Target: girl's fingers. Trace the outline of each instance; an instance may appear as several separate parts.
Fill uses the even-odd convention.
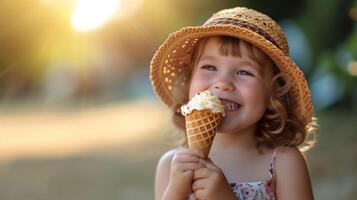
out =
[[[177,163],[174,167],[179,171],[185,172],[186,171],[194,171],[204,167],[202,164],[198,163]]]
[[[205,156],[202,151],[196,149],[186,148],[179,148],[179,150],[175,153],[178,155],[189,154],[194,155],[201,158],[204,158]]]
[[[173,162],[184,163],[190,163],[192,162],[199,163],[200,158],[199,157],[187,154],[183,155],[175,155],[174,160],[173,158]]]
[[[199,162],[200,163],[206,167],[212,170],[216,170],[215,171],[219,170],[219,168],[213,164],[212,160],[209,158],[205,158],[207,159],[200,159]]]
[[[194,172],[193,178],[194,180],[205,179],[209,177],[211,173],[211,170],[209,168],[203,167],[204,168],[199,168],[196,170]]]
[[[204,193],[205,193],[205,189],[198,189],[194,191],[194,196],[198,199],[199,199],[203,196],[205,196]]]
[[[192,189],[194,192],[198,190],[204,189],[205,187],[204,188],[205,184],[205,180],[203,179],[198,179],[200,180],[195,180],[192,184]]]
[[[183,174],[188,177],[192,177],[193,175],[193,171],[191,170],[186,170],[188,171],[184,171]]]

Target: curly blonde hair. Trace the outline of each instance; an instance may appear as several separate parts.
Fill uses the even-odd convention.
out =
[[[262,51],[253,45],[247,42],[234,37],[226,36],[212,36],[217,38],[220,45],[220,52],[224,55],[241,56],[239,44],[242,43],[248,50],[248,56],[256,61],[262,66],[271,68],[273,73],[272,84],[272,92],[267,109],[258,124],[258,130],[256,131],[257,145],[258,150],[261,146],[265,146],[273,148],[279,146],[298,146],[303,152],[313,146],[316,140],[316,119],[314,119],[312,123],[305,125],[303,116],[298,114],[298,108],[294,99],[291,97],[290,86],[279,69],[269,57]],[[186,84],[176,87],[173,91],[175,101],[172,108],[173,112],[173,119],[174,125],[184,132],[185,128],[185,121],[184,117],[180,112],[180,107],[188,101],[188,92],[190,84],[189,80]],[[202,54],[207,41],[212,37],[206,37],[200,39],[191,53],[191,59],[187,68],[182,73],[180,77],[190,77]],[[180,145],[187,145],[186,141],[184,138]]]

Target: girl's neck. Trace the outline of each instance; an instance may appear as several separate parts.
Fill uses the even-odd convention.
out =
[[[241,153],[256,152],[256,139],[255,134],[256,128],[255,126],[250,128],[243,131],[236,132],[232,133],[217,133],[211,148],[212,151],[228,152]]]

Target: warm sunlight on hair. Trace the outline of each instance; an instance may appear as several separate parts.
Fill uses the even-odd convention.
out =
[[[75,30],[83,32],[89,30],[94,29],[100,26],[110,19],[111,16],[118,10],[119,4],[119,0],[77,0],[75,8],[71,18],[71,23]]]

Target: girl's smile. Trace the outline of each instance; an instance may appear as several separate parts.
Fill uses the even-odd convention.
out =
[[[220,99],[222,103],[224,106],[225,112],[228,113],[234,112],[238,112],[242,106],[242,105],[236,102],[234,102],[230,100],[224,99]]]

